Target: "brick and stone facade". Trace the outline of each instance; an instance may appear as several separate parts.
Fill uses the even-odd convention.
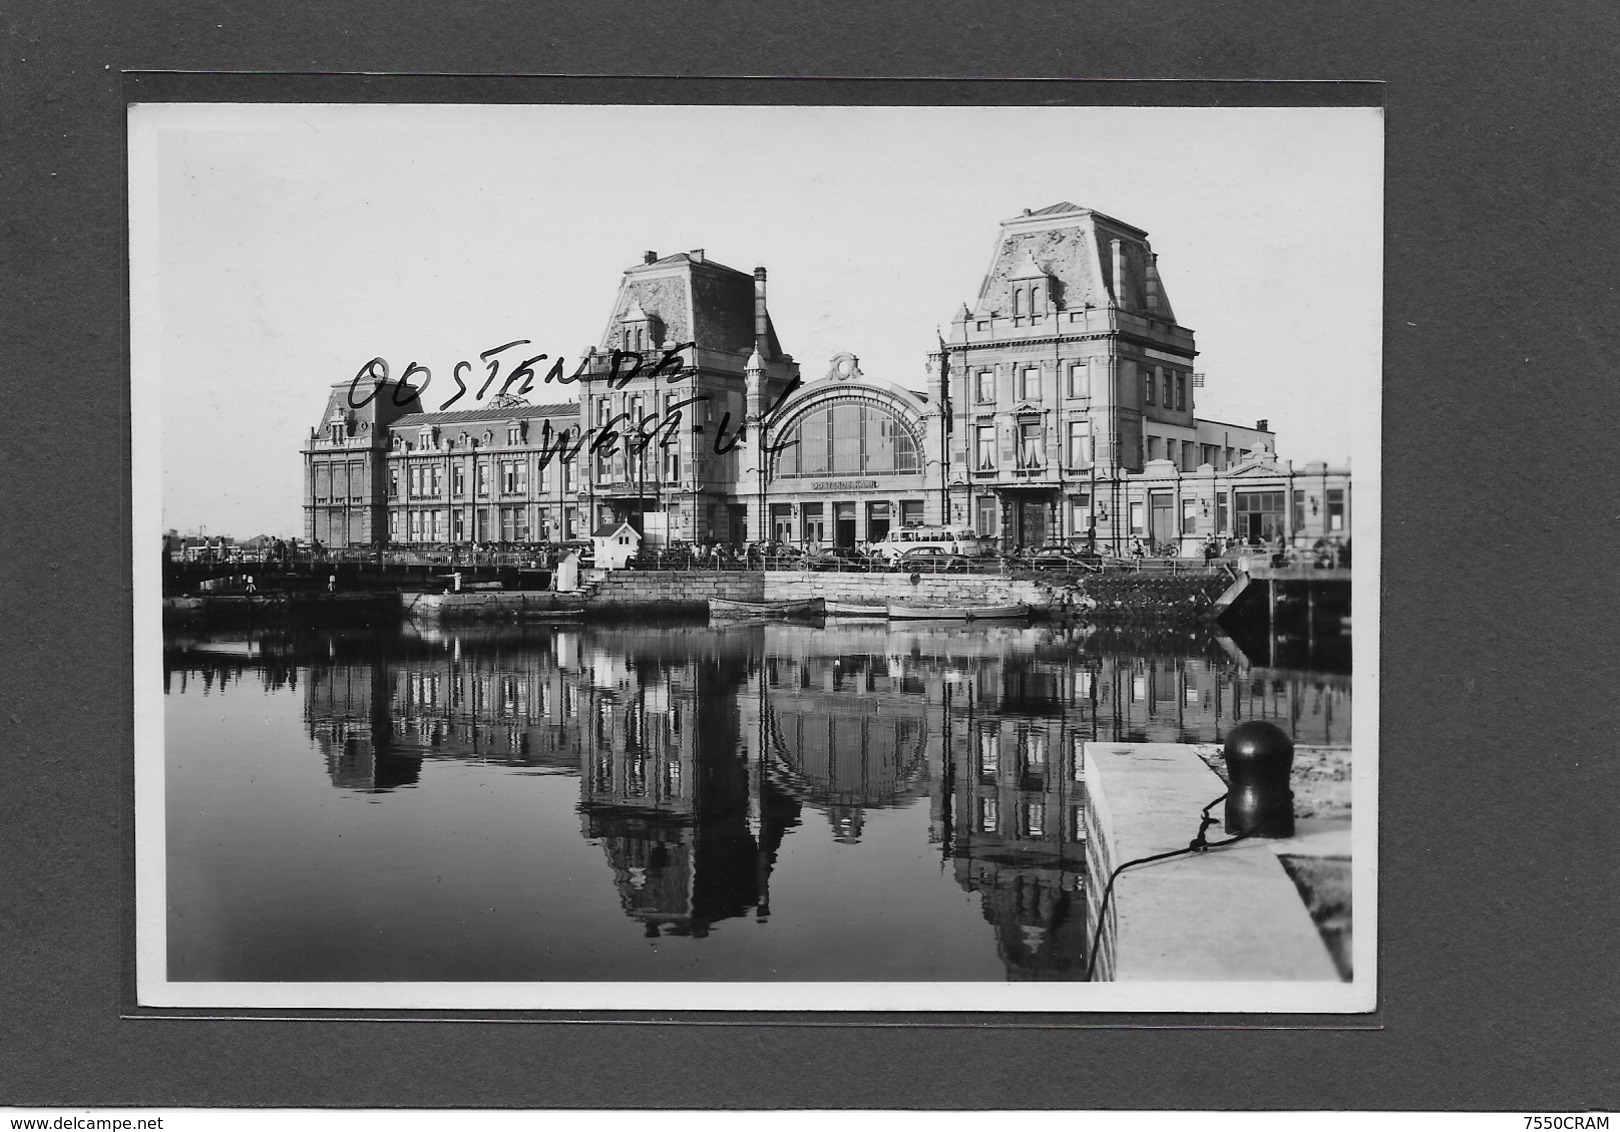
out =
[[[1350,469],[1276,460],[1275,435],[1263,420],[1250,427],[1197,417],[1194,332],[1177,321],[1145,231],[1065,201],[1003,221],[977,299],[956,312],[948,340],[929,356],[926,391],[862,373],[855,353],[835,354],[824,377],[796,387],[800,367],[782,348],[766,304],[766,269],[747,274],[709,260],[701,249],[664,256],[651,252],[623,273],[607,322],[566,383],[544,382],[545,404],[506,394],[460,412],[430,412],[396,380],[336,384],[305,448],[305,535],[328,546],[570,542],[604,522],[629,520],[653,547],[669,541],[849,545],[879,540],[893,526],[920,525],[970,529],[1009,548],[1065,542],[1127,555],[1135,546],[1194,555],[1210,537],[1302,544],[1350,536]]]
[[[1264,420],[1250,428],[1196,417],[1195,336],[1176,319],[1146,232],[1100,213],[1064,202],[1004,220],[976,300],[961,307],[952,320],[951,338],[930,361],[944,404],[947,522],[968,525],[1008,547],[1095,538],[1105,546],[1140,536],[1163,544],[1217,532],[1213,524],[1183,523],[1178,491],[1174,523],[1164,523],[1162,508],[1132,525],[1133,506],[1149,503],[1137,479],[1162,460],[1157,477],[1220,473],[1276,443]]]

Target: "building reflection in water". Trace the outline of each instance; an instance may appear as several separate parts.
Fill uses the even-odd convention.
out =
[[[200,678],[208,692],[255,672],[266,688],[302,685],[306,729],[334,786],[381,802],[392,791],[424,786],[424,762],[462,760],[578,777],[580,834],[601,847],[624,914],[650,935],[704,936],[721,920],[770,916],[770,882],[789,832],[859,845],[875,812],[927,803],[929,840],[958,887],[977,896],[1008,979],[1074,979],[1084,973],[1086,837],[1082,752],[1085,741],[1219,742],[1230,727],[1251,717],[1275,721],[1302,743],[1348,744],[1350,682],[1346,674],[1255,668],[1230,641],[1182,630],[1112,632],[1081,627],[742,627],[725,630],[679,624],[654,628],[499,628],[400,632],[262,633],[249,640],[170,637],[165,651],[165,688],[179,692]]]

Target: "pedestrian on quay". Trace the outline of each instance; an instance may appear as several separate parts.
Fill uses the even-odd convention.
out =
[[[1287,541],[1284,534],[1279,530],[1272,558],[1272,566],[1277,567],[1285,567],[1288,563]]]
[[[328,593],[331,594],[335,593],[336,575],[334,574],[329,575],[328,584]]]

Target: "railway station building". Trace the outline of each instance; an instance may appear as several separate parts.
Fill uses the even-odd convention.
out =
[[[1350,535],[1350,468],[1279,460],[1268,420],[1242,424],[1198,417],[1195,331],[1178,322],[1145,231],[1065,201],[1002,221],[977,296],[959,307],[915,387],[898,374],[865,375],[855,352],[836,353],[821,376],[803,383],[798,363],[783,349],[768,308],[765,268],[746,273],[710,260],[702,249],[661,256],[651,251],[623,272],[606,324],[566,383],[543,383],[537,403],[509,393],[462,411],[432,412],[395,379],[332,385],[325,411],[305,445],[305,536],[329,546],[571,542],[605,523],[630,522],[653,547],[669,541],[853,546],[878,540],[897,526],[968,528],[1006,549],[1064,543],[1124,554],[1135,546],[1194,555],[1210,536],[1304,545]]]

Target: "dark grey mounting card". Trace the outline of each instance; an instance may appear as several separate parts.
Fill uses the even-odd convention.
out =
[[[1372,105],[749,105],[695,98],[690,104],[358,104],[134,102],[129,111],[137,1004],[142,1008],[1116,1013],[1359,1015],[1376,1007],[1383,111]]]

